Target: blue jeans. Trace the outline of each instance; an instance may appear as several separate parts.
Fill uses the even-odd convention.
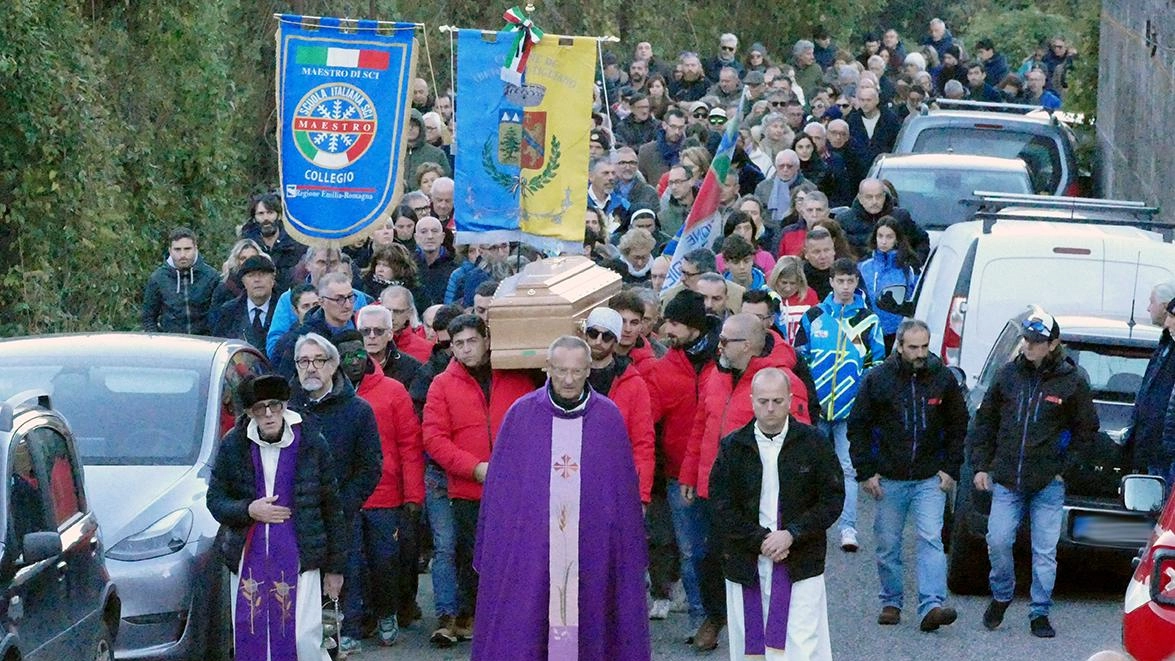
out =
[[[844,474],[845,490],[845,498],[841,515],[838,521],[839,530],[856,529],[858,488],[856,480],[856,472],[852,464],[849,451],[850,445],[847,436],[847,420],[830,422],[825,420],[820,420],[817,425],[819,430],[833,441],[835,451]]]
[[[942,537],[943,518],[946,495],[940,488],[940,478],[936,475],[923,480],[880,480],[884,495],[878,503],[874,523],[877,551],[877,563],[880,585],[879,597],[882,606],[892,606],[901,609],[903,605],[903,589],[902,536],[907,519],[912,513],[916,535],[916,575],[919,595],[918,612],[920,618],[946,600],[946,559],[943,548]]]
[[[362,509],[354,518],[352,543],[349,551],[343,591],[344,635],[360,639],[365,614],[380,619],[396,614],[399,579],[399,533],[401,514],[398,509],[388,508]]]
[[[700,560],[705,553],[708,530],[699,510],[699,502],[696,498],[692,503],[686,503],[681,495],[679,482],[672,478],[667,480],[667,496],[675,535],[680,557],[682,582],[689,606],[691,625],[697,626],[706,614],[701,595],[700,580]]]
[[[434,552],[431,569],[436,615],[439,617],[447,615],[456,617],[458,610],[457,579],[455,556],[456,535],[452,511],[447,490],[447,478],[444,472],[431,462],[427,462],[425,475],[426,497],[425,505],[433,538]]]
[[[990,582],[993,598],[1002,602],[1012,601],[1015,589],[1015,574],[1013,556],[1013,543],[1026,506],[1031,530],[1032,573],[1030,617],[1047,616],[1052,603],[1051,596],[1055,582],[1057,548],[1063,516],[1065,489],[1061,481],[1055,479],[1036,493],[1026,494],[1010,490],[998,484],[993,485],[991,512],[988,523],[987,541],[991,565]]]

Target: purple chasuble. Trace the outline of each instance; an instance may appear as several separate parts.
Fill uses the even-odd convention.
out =
[[[295,610],[299,557],[293,517],[280,524],[253,523],[247,534],[242,560],[234,626],[236,658],[240,661],[248,660],[297,661]],[[292,444],[280,450],[273,492],[278,497],[275,504],[293,507],[295,467],[300,440],[300,425],[294,425]],[[260,446],[252,442],[251,453],[255,476],[255,492],[258,498],[267,496]]]
[[[575,613],[575,654],[578,661],[647,661],[651,656],[644,579],[647,561],[645,534],[637,475],[624,421],[614,403],[594,392],[582,409],[567,412],[552,404],[546,386],[519,399],[507,413],[494,446],[481,504],[474,564],[479,580],[472,659],[476,661],[549,661],[553,635],[567,634],[550,615],[553,603],[570,616]],[[559,576],[552,582],[550,567],[560,562],[561,548],[552,558],[552,527],[559,524],[551,512],[553,473],[579,478],[578,544],[566,582]],[[554,434],[579,433],[580,460],[553,453]],[[567,600],[552,599],[551,586],[566,587]],[[563,437],[555,446],[571,447],[576,444]]]

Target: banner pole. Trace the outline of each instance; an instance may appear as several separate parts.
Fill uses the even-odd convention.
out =
[[[557,39],[568,38],[577,38],[594,39],[601,42],[612,43],[616,43],[620,42],[620,38],[612,35],[596,36],[586,36],[558,35],[550,33],[546,33],[546,35]],[[439,31],[445,33],[457,32],[465,28],[461,28],[457,26],[445,25],[438,26]],[[495,33],[495,30],[477,30],[481,32]]]

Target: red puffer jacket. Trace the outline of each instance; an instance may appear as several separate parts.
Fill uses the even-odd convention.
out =
[[[655,437],[649,388],[637,368],[631,362],[614,380],[607,395],[618,407],[624,420],[632,447],[639,480],[641,499],[646,504],[650,502],[653,482],[653,475],[655,464]]]
[[[415,358],[422,363],[427,362],[431,354],[433,343],[423,336],[423,326],[418,330],[406,327],[394,336],[394,341],[398,350]]]
[[[483,485],[474,479],[474,470],[479,463],[489,461],[493,443],[506,412],[517,399],[536,388],[526,373],[495,370],[491,379],[491,401],[487,402],[480,385],[459,361],[453,359],[445,371],[435,377],[429,389],[424,408],[423,427],[424,444],[428,455],[444,469],[448,477],[448,493],[450,498],[480,501]]]
[[[795,353],[783,351],[778,346],[789,347],[780,343],[765,350],[766,355],[753,358],[736,384],[731,371],[723,369],[713,369],[707,376],[702,385],[692,431],[681,470],[680,483],[695,488],[699,497],[707,498],[709,494],[709,474],[717,457],[721,439],[754,419],[751,395],[752,380],[759,370],[770,367],[782,368],[788,374],[792,394],[790,414],[804,424],[810,424],[807,388],[791,369],[795,364]]]
[[[661,437],[662,449],[666,459],[666,474],[669,478],[678,479],[693,426],[701,380],[715,367],[712,362],[707,364],[699,376],[683,349],[673,347],[657,362],[650,379],[650,390],[656,398],[653,408],[655,421],[661,425]]]
[[[413,404],[404,386],[378,370],[363,377],[357,388],[357,395],[368,403],[374,412],[380,437],[383,460],[381,479],[373,492],[364,503],[363,509],[399,507],[406,502],[422,505],[424,497],[424,462],[421,429],[414,413]]]

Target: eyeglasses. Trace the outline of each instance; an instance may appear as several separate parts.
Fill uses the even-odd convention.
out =
[[[416,206],[410,207],[414,213],[419,214],[425,213],[431,211],[431,205],[426,205],[424,206]]]
[[[708,113],[704,112],[700,113],[694,113],[693,112],[692,117],[696,119],[705,119],[708,117]]]
[[[702,272],[688,272],[683,269],[680,272],[683,279],[700,276]]]
[[[727,122],[727,118],[717,116],[708,118],[711,125],[722,125]]]
[[[249,410],[253,417],[265,417],[271,415],[280,415],[285,408],[286,402],[281,400],[274,399],[258,402],[252,405]]]
[[[357,350],[341,355],[341,362],[349,364],[354,363],[365,362],[369,356],[366,350]]]
[[[784,107],[788,104],[787,103],[786,101],[773,101],[769,103],[773,107]]]
[[[308,369],[312,366],[316,370],[324,367],[329,362],[329,358],[299,358],[294,361],[297,368],[303,370]]]
[[[730,338],[719,336],[718,341],[719,346],[725,346],[728,344],[738,343],[747,341],[747,338]]]
[[[667,180],[667,185],[677,185],[689,183],[689,179],[671,179]]]
[[[624,166],[635,166],[639,163],[635,160],[622,160],[617,162],[617,165]]]
[[[1064,48],[1067,46],[1063,43],[1055,43],[1057,44],[1052,44],[1051,48],[1056,49]]]
[[[368,327],[357,329],[362,335],[370,337],[381,337],[386,334],[389,329],[382,327]]]
[[[616,339],[616,335],[610,331],[602,331],[596,328],[589,328],[584,331],[586,335],[589,339],[596,340],[602,336],[604,341],[608,343],[614,342]]]
[[[731,46],[720,46],[720,49],[725,52],[733,52],[737,49],[736,48]]]
[[[589,372],[588,368],[562,368],[548,367],[547,370],[550,375],[559,378],[565,378],[569,376],[576,378],[581,378]]]
[[[321,295],[320,300],[326,300],[341,306],[352,304],[356,301],[356,295],[352,292],[351,294],[331,297]]]
[[[409,308],[389,308],[393,315],[400,315],[407,314],[412,310]]]
[[[843,102],[845,103],[839,103],[835,104],[840,108],[843,109],[847,109],[851,107],[851,104],[847,102]]]

